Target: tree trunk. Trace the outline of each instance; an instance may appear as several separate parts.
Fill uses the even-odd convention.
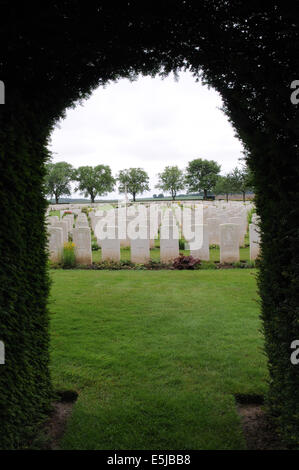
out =
[[[207,191],[208,190],[204,189],[204,200],[208,199],[207,198]]]
[[[247,201],[246,200],[246,194],[244,190],[243,192],[243,202]]]
[[[133,193],[133,202],[135,202],[136,198],[136,193]]]
[[[56,204],[59,204],[59,198],[55,193],[55,200]]]
[[[226,197],[227,203],[229,199],[229,194],[227,192]]]

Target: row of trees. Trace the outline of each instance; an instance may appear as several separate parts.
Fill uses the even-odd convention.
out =
[[[107,165],[98,165],[94,167],[90,166],[82,166],[75,170],[68,162],[59,162],[57,163],[48,163],[46,166],[46,172],[44,188],[45,188],[45,194],[51,198],[54,197],[57,204],[60,197],[71,195],[72,188],[71,183],[76,181],[77,185],[73,190],[78,191],[86,197],[90,197],[92,204],[98,196],[104,196],[113,191],[114,187],[118,182],[118,189],[120,193],[127,193],[132,194],[134,202],[137,193],[142,193],[149,190],[149,178],[146,172],[140,168],[133,168],[121,170],[116,178],[113,177],[110,167]]]
[[[57,204],[61,196],[71,195],[71,183],[76,182],[77,186],[73,189],[89,197],[93,203],[97,197],[104,196],[113,191],[116,184],[120,193],[127,193],[132,195],[134,202],[136,199],[136,195],[150,190],[149,185],[149,176],[142,168],[132,168],[121,170],[115,179],[112,175],[110,167],[106,165],[84,166],[74,169],[69,163],[60,162],[58,163],[47,163],[45,182],[45,194],[54,198]],[[228,195],[232,193],[242,193],[245,201],[245,192],[252,189],[251,178],[246,165],[240,169],[236,167],[232,172],[224,176],[220,175],[220,165],[212,160],[195,159],[188,164],[185,172],[176,166],[167,166],[162,173],[158,174],[159,179],[156,187],[171,194],[174,201],[178,192],[185,189],[190,193],[204,192],[204,199],[208,198],[208,192],[214,192],[218,194],[225,194],[228,200]]]
[[[252,177],[246,165],[241,168],[236,167],[229,173],[224,176],[220,175],[220,166],[217,162],[210,160],[195,159],[189,163],[185,173],[176,166],[167,166],[163,172],[159,174],[159,182],[156,187],[165,191],[170,192],[173,200],[174,200],[178,192],[186,188],[188,192],[204,192],[204,199],[208,198],[208,192],[212,192],[225,195],[228,201],[229,194],[242,193],[244,202],[246,193],[253,189]]]

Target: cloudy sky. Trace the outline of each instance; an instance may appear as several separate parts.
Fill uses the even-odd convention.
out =
[[[50,149],[54,154],[54,162],[65,161],[75,166],[105,164],[110,166],[114,175],[121,169],[133,167],[141,167],[149,174],[151,191],[143,196],[160,192],[154,187],[157,182],[157,173],[163,171],[165,166],[177,165],[182,169],[186,167],[189,161],[196,158],[213,159],[221,164],[222,175],[239,164],[238,160],[242,155],[242,145],[234,136],[234,131],[221,110],[221,98],[215,91],[197,83],[190,73],[186,72],[180,74],[178,82],[171,75],[166,79],[143,77],[134,82],[124,79],[109,85],[105,88],[98,88],[89,99],[75,109],[68,110],[66,117],[53,132]],[[116,189],[109,197],[120,197]]]

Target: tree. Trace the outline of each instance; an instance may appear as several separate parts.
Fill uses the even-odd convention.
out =
[[[57,163],[47,163],[46,166],[45,185],[44,183],[45,190],[45,194],[50,196],[51,199],[54,194],[56,204],[60,203],[59,202],[59,198],[64,195],[71,195],[71,182],[73,178],[73,169],[72,165],[66,162],[59,162]]]
[[[224,194],[226,197],[227,202],[229,198],[229,194],[233,193],[233,183],[230,174],[228,174],[224,176],[220,175],[215,186],[214,191],[217,194]]]
[[[178,168],[178,166],[167,166],[162,173],[158,173],[159,180],[158,185],[157,183],[156,188],[162,189],[163,191],[167,191],[171,193],[172,198],[174,201],[178,190],[184,189],[185,183],[183,171]]]
[[[237,167],[236,166],[233,170],[229,175],[230,180],[231,182],[232,192],[238,193],[242,193],[243,197],[243,201],[245,202],[246,196],[246,192],[252,189],[253,187],[252,180],[252,176],[247,166],[243,166],[241,169]]]
[[[96,197],[105,195],[113,190],[115,184],[115,180],[112,175],[110,167],[106,165],[98,165],[94,167],[90,166],[82,166],[75,170],[75,174],[74,178],[79,184],[75,189],[75,191],[79,191],[84,194],[85,197],[90,197],[92,203],[94,203]]]
[[[125,193],[127,192],[133,195],[133,201],[135,202],[137,193],[142,193],[150,190],[149,185],[149,178],[147,174],[143,169],[139,168],[132,168],[126,169],[120,171],[118,175],[119,186],[118,188],[120,193]]]
[[[212,160],[195,159],[189,163],[186,170],[186,174],[185,181],[188,188],[188,192],[197,192],[204,191],[204,199],[207,199],[207,195],[208,191],[212,191],[216,185],[218,177],[221,167],[218,163]]]

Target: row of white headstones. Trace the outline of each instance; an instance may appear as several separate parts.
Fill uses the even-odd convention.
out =
[[[210,258],[209,245],[220,245],[220,263],[227,263],[238,262],[240,258],[240,246],[244,246],[244,238],[248,230],[247,217],[248,212],[253,207],[251,203],[244,204],[235,201],[228,203],[200,203],[182,206],[175,203],[142,205],[138,204],[127,207],[110,208],[103,210],[99,206],[92,209],[87,216],[77,206],[65,207],[60,211],[61,219],[57,216],[47,216],[50,260],[57,263],[61,260],[64,243],[72,236],[77,264],[92,264],[91,235],[91,229],[96,236],[98,244],[101,248],[102,260],[120,261],[120,247],[130,247],[130,256],[133,263],[147,263],[150,258],[150,249],[155,247],[155,238],[160,238],[160,260],[165,263],[169,263],[179,256],[179,239],[183,236],[186,241],[185,248],[190,250],[190,255],[201,260],[208,261]],[[260,240],[257,215],[253,213],[252,222],[249,226],[250,259],[254,260],[259,256]]]

